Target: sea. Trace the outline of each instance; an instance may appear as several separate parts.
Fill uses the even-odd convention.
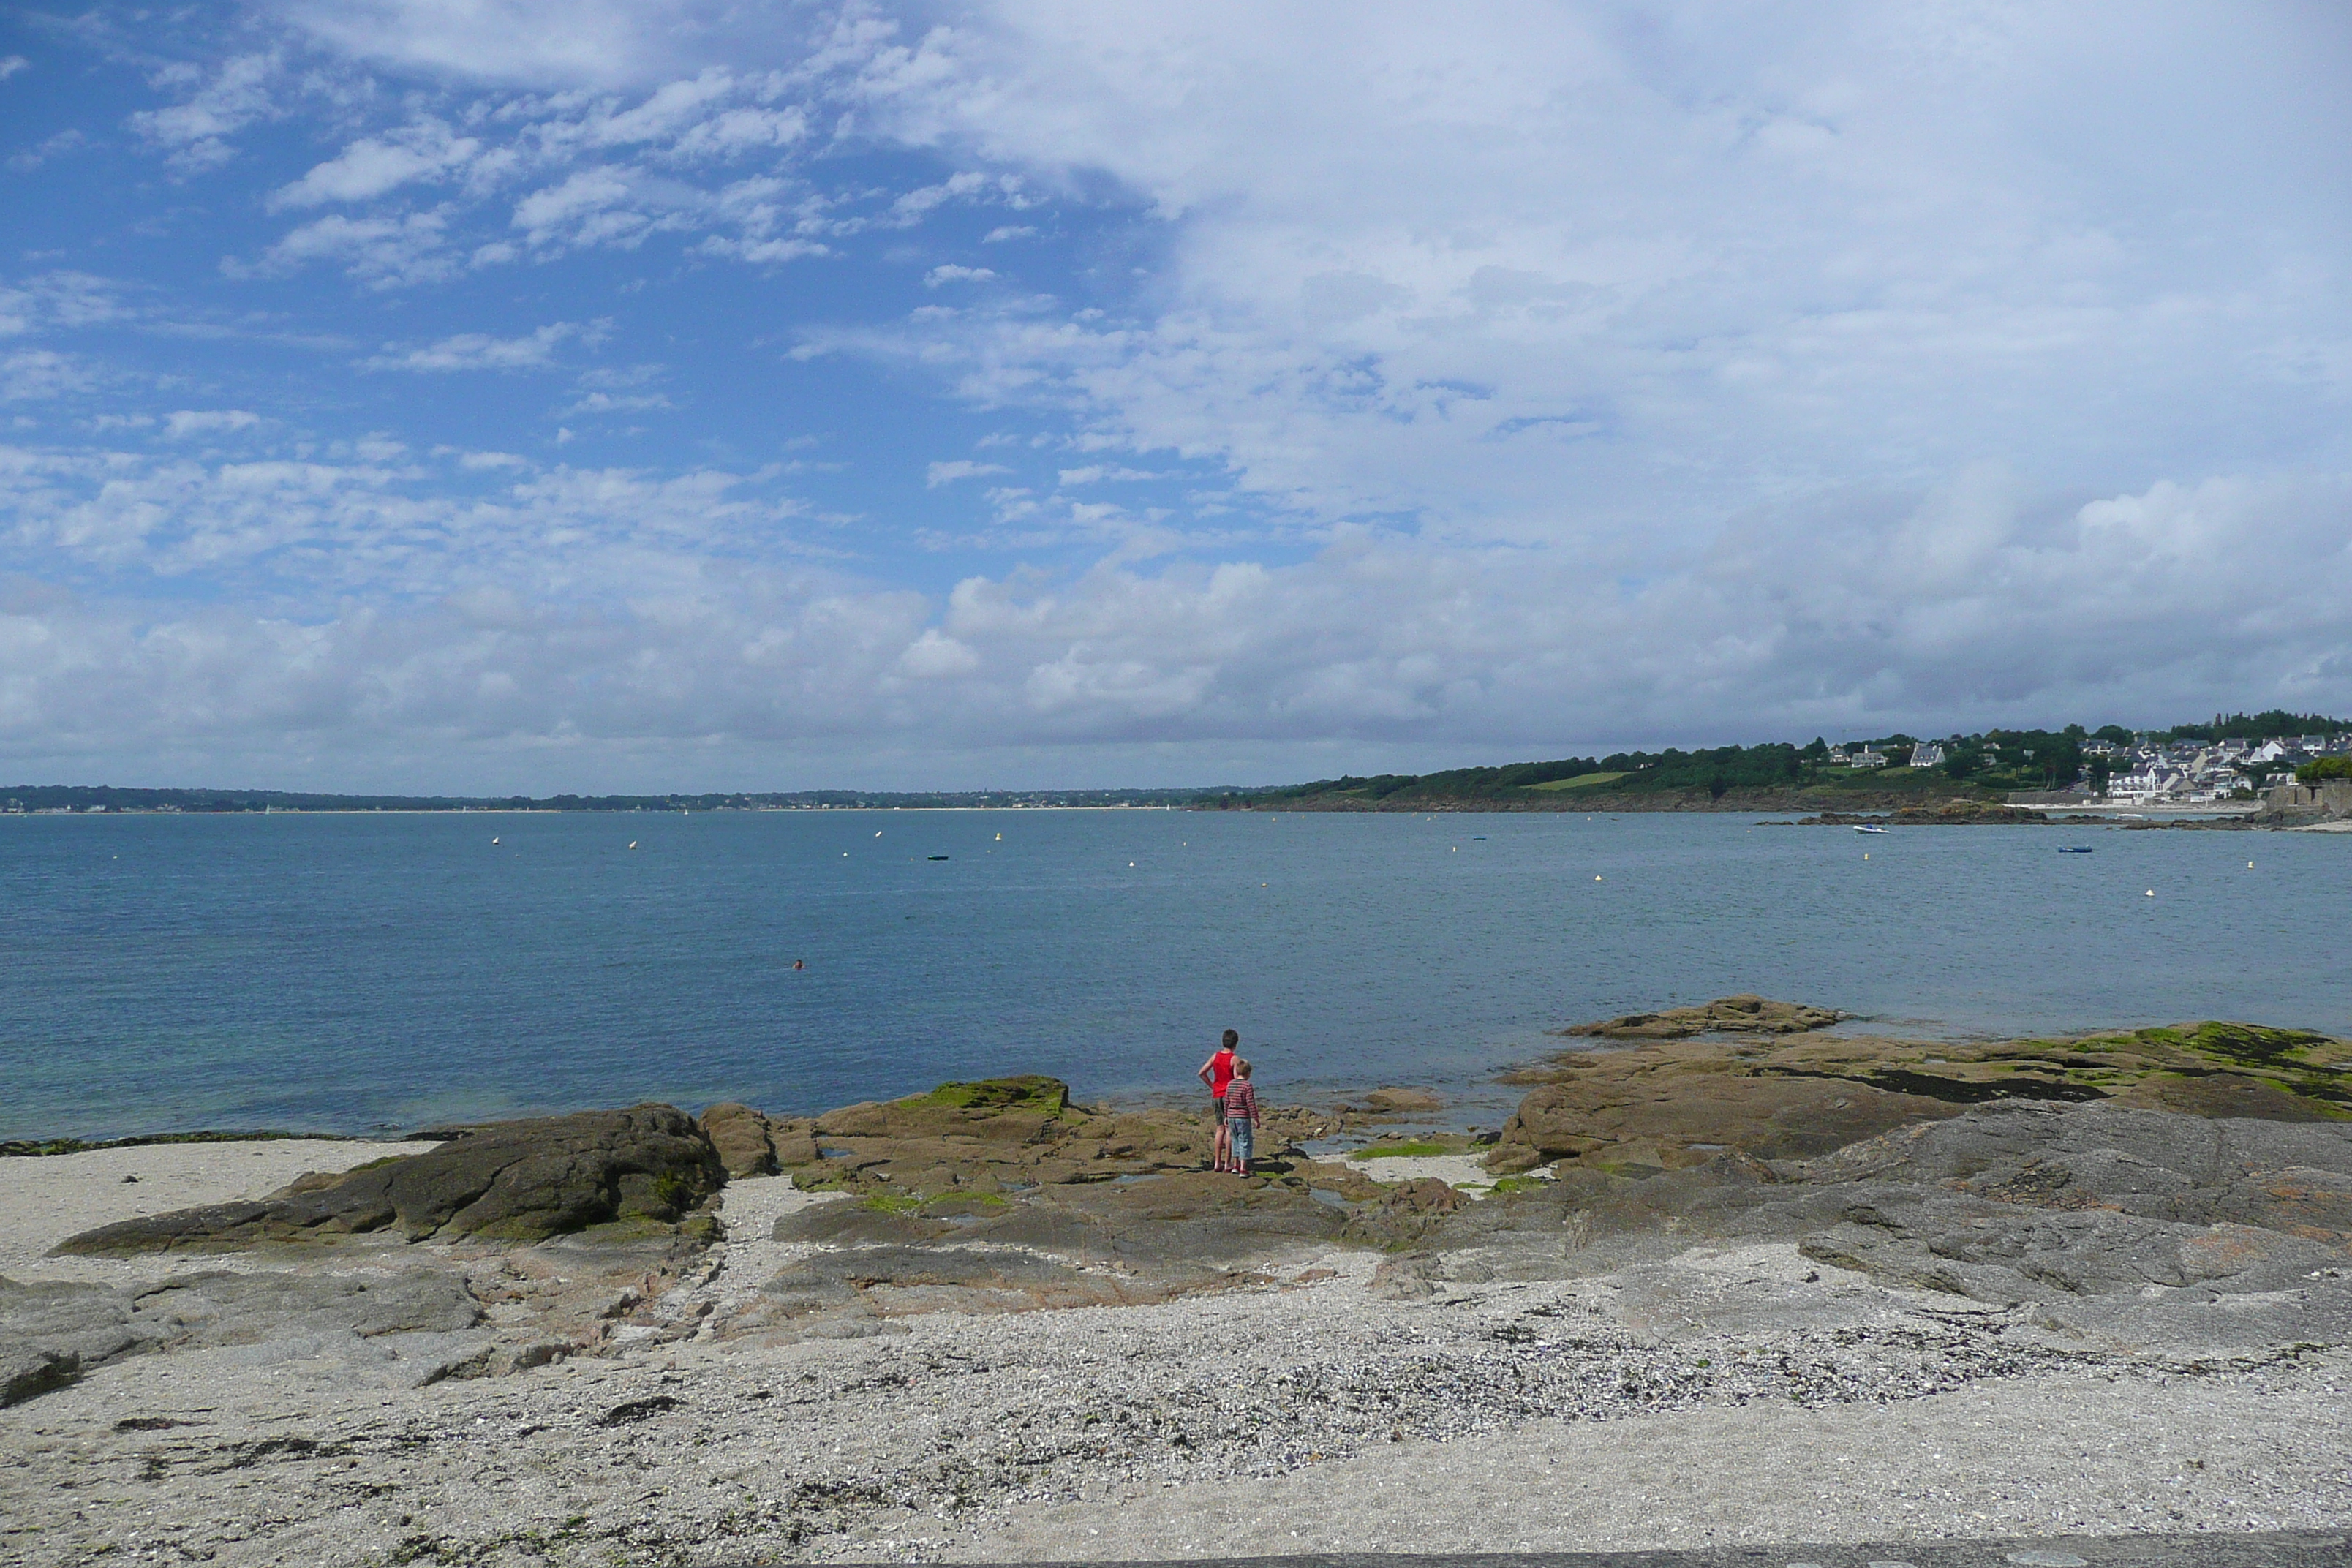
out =
[[[1580,1021],[1746,991],[1847,1010],[1857,1028],[1937,1038],[2042,1034],[2221,1016],[2352,1034],[2352,973],[2343,937],[2352,836],[2039,827],[1903,828],[1877,837],[1727,814],[1353,816],[1131,810],[0,816],[0,1140],[252,1128],[380,1135],[440,1123],[660,1100],[692,1109],[728,1099],[793,1114],[996,1074],[1051,1073],[1097,1100],[1184,1095],[1222,1028],[1237,1028],[1270,1099],[1328,1097],[1383,1083],[1437,1087],[1463,1124],[1497,1125],[1517,1097],[1496,1075],[1569,1045],[1548,1032]]]

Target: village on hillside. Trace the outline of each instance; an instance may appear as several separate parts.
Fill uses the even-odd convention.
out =
[[[2322,758],[2352,756],[2352,730],[2335,732],[2266,738],[2169,739],[2159,733],[2142,733],[2126,740],[2087,738],[2078,742],[2083,773],[2075,782],[2050,794],[2110,805],[2195,806],[2255,801],[2265,784]],[[1922,741],[1910,745],[1862,743],[1832,751],[1828,766],[1863,771],[1899,768],[1919,770],[1946,765],[1953,752],[1965,743],[1992,767],[2035,762],[2034,749],[2022,747],[2014,757],[2004,756],[2000,738],[1954,738],[1945,741]]]

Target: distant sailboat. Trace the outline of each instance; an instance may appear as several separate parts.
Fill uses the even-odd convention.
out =
[[[1885,834],[1889,830],[1881,825],[1854,825],[1853,831],[1863,834]]]

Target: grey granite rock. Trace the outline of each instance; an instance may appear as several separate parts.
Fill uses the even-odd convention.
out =
[[[1507,1277],[1580,1277],[1656,1263],[1697,1243],[1789,1241],[1822,1265],[1859,1271],[1882,1284],[1998,1308],[2030,1309],[2042,1325],[2121,1348],[2187,1356],[2346,1342],[2352,1329],[2352,1126],[2204,1118],[2101,1105],[2058,1106],[2004,1101],[1892,1131],[1816,1159],[1766,1163],[1731,1153],[1694,1168],[1627,1173],[1564,1167],[1556,1181],[1445,1219],[1423,1242],[1442,1255],[1475,1251],[1479,1266]]]
[[[726,1172],[709,1138],[689,1116],[667,1105],[643,1105],[622,1110],[598,1111],[455,1130],[443,1148],[329,1177],[305,1178],[266,1199],[180,1210],[97,1227],[59,1244],[59,1255],[119,1256],[163,1251],[220,1251],[333,1239],[385,1231],[414,1240],[430,1237],[532,1241],[615,1221],[672,1223],[722,1186]]]
[[[63,1385],[86,1371],[124,1355],[187,1351],[249,1350],[274,1361],[324,1361],[344,1365],[406,1363],[402,1374],[426,1381],[491,1348],[488,1336],[471,1333],[484,1315],[459,1277],[439,1270],[386,1274],[205,1273],[176,1277],[131,1290],[82,1283],[0,1281],[0,1405],[12,1404]]]

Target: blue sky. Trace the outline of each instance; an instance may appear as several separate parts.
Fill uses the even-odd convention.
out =
[[[1253,782],[1606,749],[2066,721],[2158,722],[2231,706],[2352,710],[2352,19],[2333,5],[1670,5],[958,6],[290,0],[236,7],[15,9],[0,29],[0,770],[26,781],[500,790]]]

